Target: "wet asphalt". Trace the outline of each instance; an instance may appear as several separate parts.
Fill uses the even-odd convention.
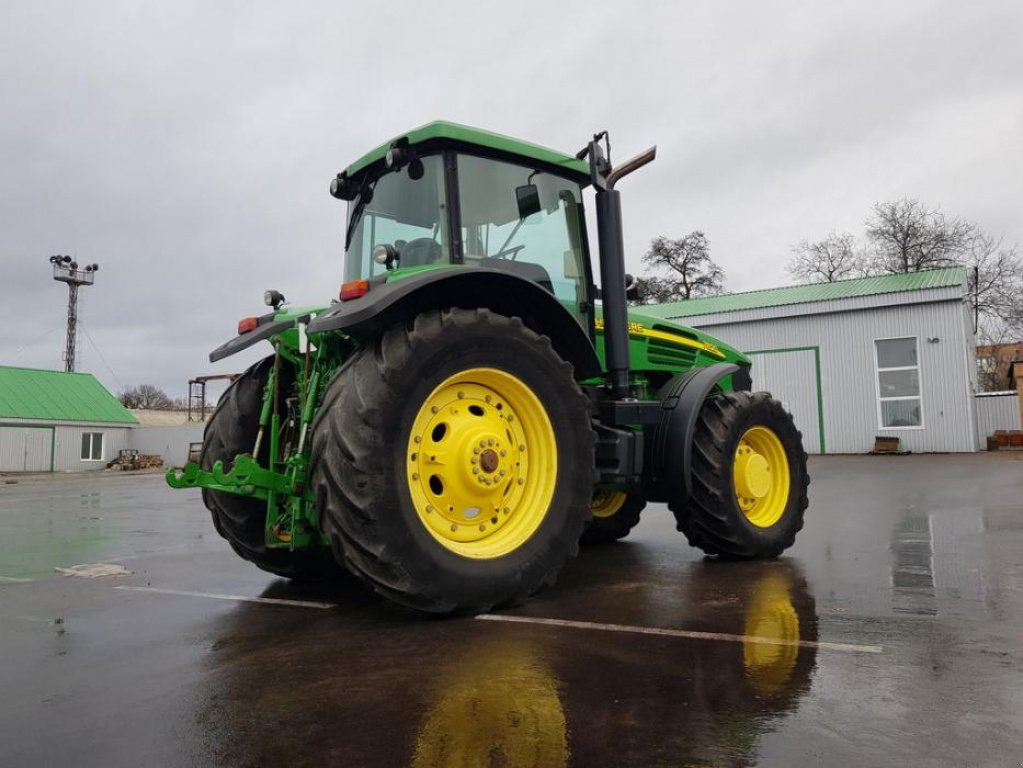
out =
[[[563,571],[558,586],[495,618],[428,619],[379,601],[354,583],[304,588],[273,577],[238,559],[214,532],[196,492],[169,490],[159,475],[102,474],[0,478],[0,767],[24,766],[684,766],[809,765],[1014,766],[1023,764],[1023,454],[818,458],[810,461],[813,481],[806,527],[786,556],[770,564],[705,561],[676,531],[666,508],[653,504],[627,542],[586,550]],[[120,563],[133,573],[92,579],[59,575],[53,568],[87,563]],[[244,602],[231,596],[268,598],[287,602]]]

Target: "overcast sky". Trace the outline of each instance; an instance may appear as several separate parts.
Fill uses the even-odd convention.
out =
[[[443,117],[573,152],[596,130],[611,129],[613,156],[619,160],[657,143],[658,161],[622,183],[627,254],[633,272],[651,237],[703,229],[733,291],[786,284],[784,266],[793,243],[843,229],[859,234],[874,202],[907,195],[969,219],[1010,243],[1023,242],[1023,2],[912,2],[584,3],[272,3],[5,1],[0,9],[0,272],[5,320],[0,326],[0,364],[60,369],[67,289],[52,280],[48,256],[60,252],[100,266],[95,287],[83,289],[78,369],[93,373],[115,393],[130,384],[152,383],[183,396],[191,376],[240,370],[264,350],[210,365],[206,353],[232,335],[238,318],[263,312],[262,291],[275,286],[296,303],[323,304],[336,294],[341,272],[343,206],[326,193],[330,177],[369,148],[424,122]]]

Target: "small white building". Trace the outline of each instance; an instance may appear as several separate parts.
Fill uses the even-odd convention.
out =
[[[872,450],[876,436],[899,437],[901,449],[916,452],[972,452],[980,448],[974,395],[976,386],[975,345],[966,294],[966,269],[950,268],[722,295],[646,307],[643,312],[704,330],[752,357],[753,389],[770,391],[788,407],[803,435],[805,449],[811,453],[864,453]]]
[[[116,458],[120,450],[129,446],[131,432],[138,422],[126,408],[90,374],[0,366],[0,472],[33,472],[104,469],[109,461]]]

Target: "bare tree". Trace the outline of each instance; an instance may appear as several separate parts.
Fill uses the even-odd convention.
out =
[[[997,343],[1020,337],[1023,333],[1023,259],[1019,256],[1016,246],[1005,248],[1002,240],[978,232],[967,256],[962,262],[968,267],[968,294],[973,313],[974,331],[983,343]]]
[[[647,291],[644,300],[648,303],[658,303],[676,300],[682,300],[719,293],[723,290],[725,275],[721,267],[711,260],[709,253],[709,242],[702,231],[696,230],[678,239],[672,240],[662,236],[655,238],[641,261],[653,270],[653,274],[642,277],[638,281],[642,291]]]
[[[866,269],[862,255],[858,252],[854,235],[847,233],[837,233],[833,231],[823,239],[816,241],[803,240],[792,248],[794,254],[785,269],[795,278],[807,282],[831,282],[865,275]]]
[[[173,403],[163,390],[155,386],[146,384],[126,388],[119,396],[120,401],[126,408],[143,409],[167,409],[172,407]]]
[[[866,221],[867,237],[873,247],[868,269],[876,273],[901,273],[952,265],[961,262],[978,234],[975,226],[959,217],[948,218],[940,210],[928,208],[915,199],[903,198],[895,201],[875,203],[873,214]]]

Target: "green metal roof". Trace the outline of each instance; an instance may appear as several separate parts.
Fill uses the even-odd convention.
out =
[[[0,367],[0,418],[12,418],[41,421],[71,421],[138,424],[137,420],[92,374],[9,367]]]
[[[374,149],[349,166],[346,171],[350,177],[373,163],[382,159],[393,142],[399,138],[407,137],[411,145],[431,140],[442,140],[455,141],[521,156],[543,163],[562,167],[569,171],[588,176],[590,167],[587,162],[554,150],[499,134],[447,121],[434,121],[397,136]]]
[[[853,279],[832,282],[799,285],[706,297],[643,307],[644,312],[662,318],[674,318],[842,299],[865,296],[958,286],[966,283],[966,270],[961,266],[938,269]]]

